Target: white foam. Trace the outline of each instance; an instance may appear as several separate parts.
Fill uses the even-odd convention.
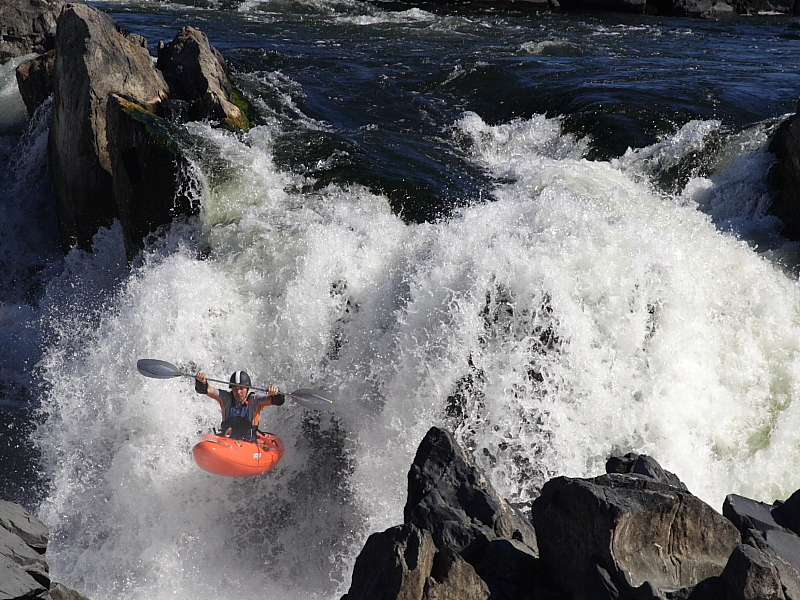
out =
[[[560,120],[538,116],[494,127],[468,113],[455,126],[472,141],[472,160],[497,178],[494,200],[435,224],[407,225],[390,212],[388,200],[359,187],[330,187],[313,194],[298,193],[303,181],[276,168],[270,156],[271,131],[258,128],[244,139],[197,124],[190,126],[220,153],[230,177],[201,183],[203,213],[197,222],[172,229],[168,253],[153,248],[130,277],[120,270],[116,229],[101,234],[95,255],[73,253],[66,273],[49,288],[47,321],[55,335],[40,367],[51,390],[43,404],[45,422],[39,433],[53,487],[40,513],[55,535],[48,554],[54,577],[94,598],[237,598],[263,592],[278,598],[338,597],[347,589],[352,563],[369,533],[401,522],[407,472],[420,438],[434,424],[452,427],[505,497],[525,501],[549,475],[598,475],[611,451],[648,452],[685,481],[691,490],[718,508],[730,491],[771,502],[800,487],[796,470],[800,352],[798,284],[733,236],[720,232],[692,201],[658,195],[637,170],[585,159],[587,141],[562,133]],[[198,434],[220,420],[216,404],[195,394],[190,380],[147,380],[135,370],[136,358],[159,358],[221,377],[243,367],[260,384],[326,388],[339,399],[335,411],[315,418],[290,404],[265,414],[265,426],[285,439],[288,453],[274,472],[256,480],[227,480],[208,475],[193,465],[189,451]],[[66,312],[63,291],[90,283],[85,299]],[[198,258],[197,231],[211,251]]]

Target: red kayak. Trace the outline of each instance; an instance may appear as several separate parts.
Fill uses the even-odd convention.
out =
[[[285,452],[285,446],[281,439],[274,435],[259,432],[258,437],[255,441],[246,441],[210,434],[202,435],[201,440],[193,447],[192,452],[196,463],[204,470],[214,474],[232,477],[243,477],[260,475],[275,467]]]

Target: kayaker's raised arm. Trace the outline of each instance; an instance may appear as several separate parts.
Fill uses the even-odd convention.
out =
[[[216,389],[207,382],[207,377],[205,373],[201,372],[196,375],[195,380],[195,389],[197,393],[208,395],[215,399],[219,400],[219,396]]]

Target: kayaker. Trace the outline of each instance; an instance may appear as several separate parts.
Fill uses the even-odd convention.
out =
[[[276,386],[270,386],[266,393],[259,391],[250,391],[251,381],[249,375],[244,371],[235,371],[230,378],[230,391],[216,389],[207,382],[205,373],[201,372],[195,376],[195,389],[197,393],[204,394],[218,401],[222,409],[223,419],[221,426],[221,430],[226,437],[231,437],[235,439],[250,440],[255,439],[262,409],[268,406],[280,406],[284,404],[285,399]]]

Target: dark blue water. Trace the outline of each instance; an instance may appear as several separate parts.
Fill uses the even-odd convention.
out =
[[[155,42],[171,39],[179,26],[190,25],[202,29],[235,69],[238,84],[253,98],[260,100],[266,117],[280,120],[286,131],[274,150],[279,163],[315,178],[321,187],[330,182],[357,182],[391,197],[394,208],[410,220],[420,221],[446,215],[452,207],[476,201],[486,195],[487,179],[463,160],[463,148],[451,133],[452,124],[467,110],[493,125],[542,114],[563,117],[566,131],[592,137],[589,159],[606,159],[622,155],[627,148],[645,147],[694,119],[718,119],[732,131],[791,112],[800,93],[800,59],[796,51],[800,32],[789,17],[759,16],[721,22],[613,14],[542,15],[503,10],[425,6],[421,9],[400,2],[386,5],[353,2],[173,3],[98,3],[119,22]],[[309,118],[321,126],[310,131],[305,122]]]

